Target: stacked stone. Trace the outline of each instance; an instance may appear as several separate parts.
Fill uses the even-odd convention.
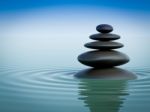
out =
[[[128,62],[129,61],[129,57],[126,55],[120,52],[113,50],[114,49],[120,48],[123,47],[123,44],[117,42],[113,42],[113,40],[121,39],[120,38],[120,36],[115,34],[109,33],[113,31],[113,27],[111,25],[105,24],[100,24],[102,25],[98,25],[96,28],[97,31],[101,33],[95,34],[90,36],[90,39],[96,40],[96,41],[88,43],[87,42],[84,46],[88,48],[94,49],[98,49],[96,50],[90,51],[82,54],[78,56],[78,59],[82,64],[96,68],[108,68],[124,64]]]

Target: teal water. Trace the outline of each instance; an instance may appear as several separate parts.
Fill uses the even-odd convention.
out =
[[[136,69],[127,68],[136,74],[138,78],[134,80],[109,80],[87,79],[78,79],[74,77],[74,73],[75,74],[82,69],[37,69],[19,70],[12,68],[1,68],[0,71],[0,112],[149,112],[150,108],[149,103],[150,105],[150,68]]]

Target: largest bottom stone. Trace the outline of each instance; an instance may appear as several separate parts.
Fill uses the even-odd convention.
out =
[[[95,50],[96,51],[92,51],[86,52],[78,56],[78,58],[79,62],[80,62],[85,65],[97,68],[101,68],[110,67],[121,65],[127,63],[129,61],[129,57],[126,55],[120,52],[112,50],[105,51]]]

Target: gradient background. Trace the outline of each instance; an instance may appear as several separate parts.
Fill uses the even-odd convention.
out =
[[[148,67],[150,64],[149,60],[150,54],[150,39],[149,35],[150,23],[150,0],[144,0],[140,1],[136,0],[1,0],[0,3],[0,62],[0,66],[27,67],[53,67],[78,68],[85,67],[78,62],[76,58],[80,54],[91,49],[84,48],[82,44],[92,41],[88,37],[92,34],[97,33],[95,27],[99,24],[106,23],[111,24],[114,28],[114,33],[121,35],[123,37],[119,41],[125,45],[125,47],[120,49],[119,50],[129,55],[131,59],[130,63],[123,65],[129,67]]]

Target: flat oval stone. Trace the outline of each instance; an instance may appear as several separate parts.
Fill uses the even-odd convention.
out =
[[[112,68],[101,68],[103,69],[97,68],[98,69],[94,68],[91,68],[83,70],[82,70],[78,72],[74,75],[75,77],[79,78],[92,79],[90,78],[94,79],[97,79],[102,80],[100,79],[104,80],[102,79],[109,80],[130,80],[135,79],[137,78],[136,74],[133,73],[127,70],[119,68],[114,67]]]
[[[105,24],[100,24],[102,25],[98,25],[96,28],[97,31],[103,33],[108,33],[113,31],[113,27],[111,25]]]
[[[124,64],[128,62],[129,61],[129,57],[126,55],[120,52],[111,50],[107,51],[104,51],[97,50],[93,51],[90,51],[82,54],[78,56],[78,61],[85,65],[97,68],[104,68],[116,66]]]
[[[84,46],[88,48],[96,49],[107,50],[111,49],[115,49],[123,47],[123,44],[117,42],[113,42],[107,41],[109,42],[101,41],[96,41],[94,42],[86,43]]]
[[[120,39],[120,36],[115,34],[105,34],[97,33],[99,34],[94,34],[90,36],[91,39],[96,40],[107,41],[111,40],[115,40]]]

